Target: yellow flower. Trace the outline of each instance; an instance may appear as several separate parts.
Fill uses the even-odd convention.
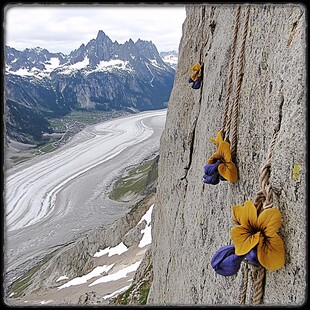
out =
[[[211,143],[212,141],[217,147],[219,144],[219,143],[223,142],[222,133],[221,131],[216,131],[216,138],[210,138]]]
[[[190,76],[192,80],[193,81],[197,81],[201,76],[201,65],[198,63],[196,64],[195,65],[191,67],[191,69],[194,73]]]
[[[235,246],[235,251],[236,255],[245,255],[257,245],[257,256],[260,264],[269,270],[277,270],[284,266],[285,260],[285,255],[284,244],[277,232],[281,225],[281,214],[279,210],[272,208],[267,209],[261,212],[258,217],[257,210],[253,202],[248,200],[242,205],[233,206],[233,220],[238,225],[231,229],[231,234],[232,240]]]
[[[194,67],[193,65],[191,69],[194,71],[197,71],[201,69],[201,65],[198,63],[194,65]]]
[[[218,140],[219,142],[217,152],[212,155],[208,160],[208,164],[214,164],[219,161],[220,161],[220,163],[218,167],[218,171],[222,177],[231,182],[236,182],[238,177],[237,169],[235,165],[232,161],[230,149],[230,144],[227,142]]]

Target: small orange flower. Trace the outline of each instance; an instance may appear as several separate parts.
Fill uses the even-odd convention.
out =
[[[198,63],[196,64],[195,65],[191,67],[191,69],[193,72],[190,77],[191,77],[192,81],[197,81],[201,76],[202,75],[201,70],[201,65]]]
[[[258,260],[262,266],[269,270],[277,270],[284,266],[285,258],[284,244],[277,232],[281,224],[281,214],[279,210],[272,208],[264,210],[257,216],[257,210],[253,202],[248,200],[242,205],[233,206],[233,220],[238,225],[231,229],[231,234],[232,240],[235,246],[235,251],[236,255],[245,255],[252,249],[257,246],[257,254]]]
[[[222,177],[229,181],[233,183],[237,181],[238,177],[237,169],[235,165],[232,161],[230,149],[230,144],[227,142],[220,139],[222,139],[221,135],[218,135],[217,140],[218,144],[218,148],[216,153],[215,153],[209,158],[208,163],[209,164],[214,164],[219,161],[220,161],[220,163],[218,167],[218,171]]]
[[[211,143],[212,141],[218,148],[218,145],[222,142],[223,142],[222,132],[221,131],[217,131],[216,134],[216,138],[210,138]]]

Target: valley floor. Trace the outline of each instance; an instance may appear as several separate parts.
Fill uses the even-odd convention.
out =
[[[9,212],[10,216],[6,218],[7,229],[5,233],[5,271],[4,275],[7,295],[6,301],[7,305],[16,302],[25,303],[26,297],[22,299],[16,298],[8,288],[13,282],[20,277],[48,253],[64,244],[86,235],[91,229],[112,223],[118,218],[128,212],[128,207],[123,203],[114,203],[116,210],[112,210],[107,195],[107,188],[111,185],[111,181],[117,179],[117,175],[126,167],[139,163],[159,148],[159,140],[165,119],[165,111],[156,111],[141,115],[142,119],[137,115],[132,117],[139,119],[138,130],[131,131],[131,125],[120,119],[116,121],[124,127],[115,131],[120,146],[113,149],[110,154],[121,154],[122,160],[118,155],[114,160],[109,159],[106,166],[103,165],[104,161],[102,156],[110,156],[103,153],[104,147],[101,140],[97,145],[101,151],[96,151],[91,148],[81,147],[81,154],[85,154],[85,150],[90,151],[91,156],[97,156],[94,160],[94,168],[79,175],[79,177],[72,178],[61,173],[62,177],[68,178],[70,182],[64,183],[59,179],[61,183],[51,184],[59,178],[51,176],[55,172],[60,173],[59,168],[66,163],[55,160],[55,164],[61,164],[57,169],[53,169],[48,172],[39,167],[40,162],[43,157],[49,160],[54,156],[68,153],[72,146],[76,146],[80,144],[79,138],[99,135],[99,125],[87,129],[87,132],[82,131],[78,137],[63,148],[37,159],[30,160],[7,170],[6,184],[11,180],[15,182],[28,167],[35,179],[40,173],[45,172],[37,181],[26,176],[20,184],[13,187],[21,194],[19,201],[24,201],[23,207],[32,205],[23,200],[28,195],[31,202],[34,197],[39,200],[39,189],[31,190],[31,186],[39,186],[44,183],[43,175],[51,179],[47,183],[49,187],[48,191],[41,197],[44,199],[52,194],[62,186],[61,192],[57,193],[57,209],[62,204],[65,208],[59,213],[56,209],[41,219],[38,217],[33,219],[35,225],[25,226],[19,221],[25,221],[25,214],[32,215],[30,209],[18,219],[21,208],[17,208],[18,212]],[[144,250],[139,248],[129,248],[129,261],[136,263],[143,256]],[[105,295],[113,293],[116,283],[123,285],[120,289],[129,284],[131,273],[125,280],[118,280],[102,291]],[[52,299],[46,292],[40,291],[40,295],[34,297],[33,302],[45,302]],[[79,152],[73,152],[68,161],[71,165],[75,159],[79,169],[83,169],[81,159],[77,156]],[[67,294],[64,290],[57,290],[52,293],[57,295],[56,300]],[[128,135],[128,142],[118,139],[124,133]],[[114,134],[112,128],[102,134],[105,136]],[[68,288],[72,291],[68,295],[74,297],[75,286]],[[140,131],[145,139],[140,140],[136,133]],[[9,199],[7,194],[5,203],[7,213]],[[86,159],[85,164],[91,167],[92,163]],[[66,171],[72,173],[72,169],[66,166]],[[53,168],[53,164],[47,166],[44,159],[45,167]],[[61,221],[61,226],[57,225],[56,221]],[[17,198],[16,193],[11,198]],[[109,175],[110,180],[104,179]],[[15,203],[10,206],[16,208]],[[24,191],[20,188],[25,185]],[[118,214],[110,214],[114,211]],[[35,192],[36,196],[30,195]],[[82,225],[87,223],[87,227]],[[93,290],[94,285],[89,291]]]

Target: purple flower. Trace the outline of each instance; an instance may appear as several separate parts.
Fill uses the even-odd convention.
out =
[[[226,276],[231,276],[237,273],[240,267],[240,265],[243,259],[244,259],[244,254],[243,256],[239,256],[235,254],[235,250],[234,245],[228,245],[220,248],[212,258],[211,261],[211,265],[216,272],[221,275]]]
[[[199,89],[201,85],[201,79],[200,81],[199,79],[195,81],[192,86],[193,89]]]
[[[256,248],[253,248],[252,250],[245,255],[245,260],[249,261],[251,263],[256,266],[261,266],[261,265],[258,260],[257,255],[257,253]]]
[[[214,173],[218,173],[218,166],[220,165],[221,161],[217,161],[216,163],[212,164],[208,164],[204,166],[204,171],[205,175],[206,175],[210,176],[216,174]]]
[[[218,166],[219,166],[221,162],[219,161],[218,161],[214,164],[208,164],[204,166],[204,170],[203,181],[204,183],[209,184],[215,185],[219,183],[220,177],[220,175],[218,171]]]
[[[192,86],[193,89],[199,89],[201,86],[202,78],[200,77],[196,80],[194,80],[190,77],[188,80],[189,83],[193,83]]]
[[[203,178],[203,182],[207,184],[210,184],[215,185],[219,183],[219,174],[217,174],[210,176],[204,175]]]

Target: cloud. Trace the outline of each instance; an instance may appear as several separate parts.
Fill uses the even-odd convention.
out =
[[[112,5],[69,5],[71,4],[59,6],[49,5],[13,5],[5,7],[5,17],[4,21],[5,25],[5,44],[20,50],[27,48],[39,46],[47,49],[51,52],[62,52],[67,54],[76,49],[83,43],[86,44],[92,39],[96,38],[98,31],[103,30],[110,39],[119,43],[123,43],[131,38],[134,42],[139,39],[153,42],[159,51],[177,50],[182,34],[182,25],[185,19],[185,5],[146,5],[140,6],[132,5],[128,6]]]

